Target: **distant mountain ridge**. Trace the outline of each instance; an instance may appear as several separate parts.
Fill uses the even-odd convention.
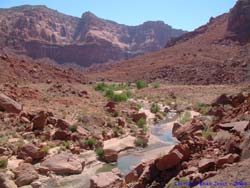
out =
[[[24,54],[34,58],[48,57],[60,63],[73,62],[83,66],[87,66],[111,61],[116,61],[147,52],[156,51],[164,47],[167,42],[171,39],[179,36],[185,33],[185,31],[175,29],[161,21],[150,21],[137,26],[127,26],[111,21],[99,18],[90,12],[84,13],[81,18],[66,15],[54,10],[50,9],[45,6],[40,6],[22,5],[24,6],[15,7],[8,9],[0,9],[0,40],[2,48],[8,48],[19,54]]]
[[[162,81],[171,83],[186,84],[227,84],[250,83],[250,0],[238,0],[236,4],[230,11],[215,18],[211,18],[208,23],[198,28],[192,32],[189,32],[169,41],[163,50],[139,56],[117,64],[109,64],[100,66],[93,69],[88,69],[88,75],[91,79],[114,81],[133,81],[143,79],[151,82],[156,81]]]

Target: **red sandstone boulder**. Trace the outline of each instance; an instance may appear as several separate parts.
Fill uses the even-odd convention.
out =
[[[65,130],[69,128],[70,126],[70,122],[69,124],[66,120],[60,119],[58,119],[56,125],[56,127],[61,128],[59,129]]]
[[[225,156],[218,159],[216,163],[216,167],[218,168],[222,168],[224,164],[232,164],[234,162],[235,158],[233,155],[234,154],[229,154]]]
[[[66,131],[58,130],[54,133],[53,138],[56,140],[65,140],[63,141],[67,140],[70,140],[71,138],[71,134],[68,132]]]
[[[23,108],[22,105],[5,95],[1,93],[0,94],[0,110],[5,111],[9,113],[19,113],[21,112]]]
[[[110,149],[105,149],[104,152],[104,156],[103,156],[105,161],[109,163],[112,162],[117,162],[118,156],[118,155],[117,151]]]
[[[37,173],[32,165],[28,163],[21,163],[14,171],[16,178],[15,183],[20,187],[25,185],[29,185],[35,180],[39,178],[38,173]]]
[[[22,159],[26,160],[25,159],[29,157],[33,160],[39,160],[43,159],[46,155],[45,151],[44,151],[41,149],[32,144],[26,144],[22,146],[23,147],[18,148],[17,155],[18,158]]]
[[[99,173],[99,174],[92,177],[91,176],[90,184],[90,188],[124,188],[124,184],[122,180],[119,176],[116,175],[111,172],[106,172],[104,173]]]
[[[147,115],[144,113],[135,113],[137,114],[132,114],[132,120],[135,122],[137,122],[141,119],[145,119],[146,121]]]
[[[205,159],[200,160],[198,166],[199,172],[203,172],[202,173],[204,172],[211,171],[215,169],[215,160],[213,159],[209,159],[203,158]]]
[[[58,154],[47,159],[45,161],[41,163],[41,167],[44,167],[55,173],[59,175],[66,175],[79,174],[83,171],[84,165],[84,163],[75,155],[68,153],[60,153],[62,154]]]
[[[158,170],[162,171],[170,169],[180,164],[181,160],[182,161],[184,157],[176,148],[175,150],[173,150],[168,154],[161,158],[156,161],[156,166]]]
[[[32,120],[33,126],[33,130],[43,130],[47,122],[47,120],[48,114],[43,111],[39,112]]]

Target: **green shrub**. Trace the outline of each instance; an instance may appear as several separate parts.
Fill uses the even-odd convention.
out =
[[[202,136],[207,139],[210,137],[214,137],[216,133],[212,131],[214,130],[210,129],[210,127],[209,126],[205,126],[204,130],[202,132]]]
[[[136,85],[137,89],[142,89],[148,87],[148,85],[146,81],[142,80],[138,80],[137,82],[136,80]]]
[[[118,166],[115,164],[105,164],[95,172],[98,174],[99,173],[106,172],[110,172],[115,168]]]
[[[99,83],[95,86],[95,90],[98,91],[104,92],[106,90],[107,86],[107,84],[103,83]]]
[[[207,115],[211,108],[209,105],[202,103],[197,103],[195,106],[195,110],[199,112],[204,115]]]
[[[74,125],[70,126],[70,131],[73,133],[77,131],[77,127],[79,127],[77,125]]]
[[[152,113],[156,113],[160,111],[160,108],[158,104],[157,103],[153,103],[150,109],[150,110]]]
[[[115,93],[111,94],[111,91],[109,95],[105,95],[115,102],[122,102],[126,101],[132,96],[130,92],[128,91],[118,94]]]
[[[103,148],[97,148],[95,151],[95,152],[99,159],[103,159],[104,155],[104,152]]]
[[[4,157],[1,157],[0,160],[0,169],[4,169],[7,168],[8,162],[8,158]]]
[[[143,118],[141,118],[141,119],[137,121],[137,125],[139,128],[143,128],[146,124],[146,120]]]
[[[67,149],[71,148],[70,147],[70,142],[68,141],[63,141],[62,144],[63,147]]]
[[[190,121],[191,119],[191,114],[188,110],[187,112],[182,113],[180,119],[180,123],[183,124],[184,124]]]
[[[158,82],[154,83],[153,84],[153,88],[159,88],[160,87],[160,83],[156,83]]]
[[[92,148],[97,144],[97,140],[93,138],[90,138],[84,141],[85,146],[86,145],[90,147],[88,148]]]
[[[146,147],[146,145],[143,140],[144,139],[138,138],[134,141],[135,146],[138,147]]]

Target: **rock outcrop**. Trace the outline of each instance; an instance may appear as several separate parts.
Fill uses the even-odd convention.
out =
[[[23,53],[34,58],[48,57],[60,63],[76,63],[83,66],[88,66],[92,64],[108,62],[109,61],[116,61],[140,54],[150,51],[156,51],[163,47],[167,41],[174,37],[180,36],[185,31],[173,29],[163,22],[158,21],[154,22],[147,22],[138,26],[129,26],[123,25],[110,21],[99,18],[90,12],[84,13],[81,18],[74,17],[65,15],[56,11],[43,6],[21,6],[8,9],[0,9],[0,36],[1,44],[19,53]],[[15,41],[14,43],[9,41]]]
[[[20,113],[22,110],[22,106],[21,104],[17,102],[5,95],[1,93],[0,94],[0,110],[12,113]]]
[[[62,154],[58,154],[47,159],[43,162],[42,161],[41,166],[47,168],[48,170],[53,172],[59,175],[65,175],[80,174],[83,170],[84,166],[84,162],[80,160],[79,159],[77,156],[67,153],[60,153]]]

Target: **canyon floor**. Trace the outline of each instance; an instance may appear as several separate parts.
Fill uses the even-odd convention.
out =
[[[143,81],[135,83],[94,83],[86,84],[57,82],[52,80],[46,83],[39,83],[33,84],[25,82],[21,83],[6,83],[0,85],[1,96],[0,105],[1,110],[0,114],[1,130],[0,165],[1,171],[0,178],[1,187],[8,188],[13,188],[17,187],[30,188],[40,187],[44,188],[89,187],[135,187],[132,182],[140,182],[140,178],[144,181],[138,186],[146,187],[153,182],[145,184],[143,175],[131,175],[128,171],[125,175],[119,167],[125,164],[120,164],[124,156],[138,152],[147,153],[141,160],[142,164],[167,156],[169,151],[178,143],[183,141],[178,141],[173,144],[167,144],[152,134],[151,130],[160,122],[165,122],[168,113],[174,112],[177,118],[173,122],[185,125],[198,117],[204,117],[213,102],[225,93],[229,96],[233,96],[239,93],[249,93],[250,89],[248,85],[236,85],[232,86],[222,85],[196,86],[174,85],[168,85],[160,83],[154,83],[148,84]],[[163,130],[172,133],[173,123],[171,128],[165,126]],[[167,181],[159,182],[156,187],[163,187]],[[193,111],[196,116],[189,115],[188,111]],[[129,168],[133,173],[134,165]]]

